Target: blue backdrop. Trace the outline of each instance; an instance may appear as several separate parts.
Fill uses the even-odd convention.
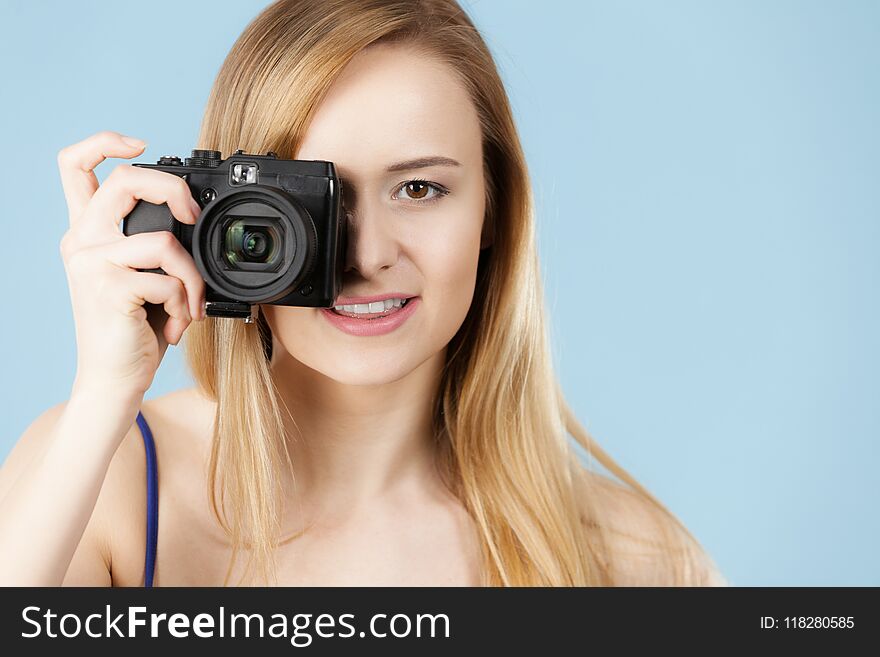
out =
[[[734,585],[880,585],[880,484],[878,478],[880,323],[878,247],[880,243],[880,3],[849,1],[512,2],[508,0],[463,1],[485,35],[508,86],[534,180],[539,214],[539,238],[558,369],[572,406],[604,448],[679,515],[709,550]],[[146,161],[191,149],[211,83],[229,47],[265,1],[39,2],[3,0],[0,9],[3,243],[0,405],[0,459],[39,412],[66,399],[75,373],[75,344],[66,281],[57,246],[68,220],[54,158],[60,148],[104,128],[147,139]],[[148,397],[192,384],[179,352],[171,349]],[[102,181],[113,165],[98,168]]]

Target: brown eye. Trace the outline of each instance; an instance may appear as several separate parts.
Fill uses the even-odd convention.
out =
[[[403,198],[423,204],[435,201],[449,193],[446,189],[441,187],[437,184],[428,182],[420,179],[416,179],[402,183],[399,189],[398,196],[402,191],[404,194]],[[433,190],[433,194],[429,195],[430,190]]]
[[[425,197],[428,189],[428,185],[420,181],[412,181],[407,184],[408,193],[410,198],[421,199]]]

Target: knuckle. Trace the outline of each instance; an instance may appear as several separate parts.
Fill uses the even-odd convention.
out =
[[[119,134],[115,132],[110,130],[102,130],[94,134],[94,138],[100,140],[106,140],[116,138]]]
[[[62,237],[59,243],[59,252],[63,262],[67,263],[78,254],[85,249],[87,245],[80,237],[75,230],[69,229]]]
[[[59,243],[59,251],[62,257],[62,258],[66,258],[70,252],[72,248],[72,239],[71,232],[68,230],[62,237]]]
[[[169,278],[170,292],[169,297],[176,306],[177,308],[182,309],[186,306],[186,291],[183,282],[179,279],[170,275]]]
[[[108,181],[112,179],[117,182],[126,180],[131,174],[131,165],[123,163],[116,165],[108,177]]]
[[[155,239],[161,249],[166,251],[175,249],[179,244],[177,238],[168,230],[157,231]]]
[[[177,182],[175,183],[180,193],[185,196],[186,200],[192,199],[192,192],[188,184],[184,179],[176,175],[172,174]]]
[[[68,272],[72,275],[82,275],[89,271],[93,262],[92,254],[85,249],[78,249],[67,253],[64,261]]]

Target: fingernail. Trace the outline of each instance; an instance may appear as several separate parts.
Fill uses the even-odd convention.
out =
[[[194,217],[197,219],[199,216],[201,212],[201,208],[197,202],[193,199],[191,199],[191,205],[193,212]]]
[[[126,144],[133,148],[142,148],[146,146],[146,142],[135,137],[123,136],[122,139]]]

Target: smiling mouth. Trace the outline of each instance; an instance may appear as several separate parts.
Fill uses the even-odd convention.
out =
[[[374,302],[374,304],[356,304],[347,307],[362,307],[350,312],[339,306],[331,308],[331,312],[337,315],[352,318],[364,320],[371,320],[389,316],[401,310],[410,300],[410,298],[400,300],[399,306],[396,302],[399,300],[386,300],[386,302]],[[368,311],[369,307],[376,303],[384,303],[385,308],[372,312]],[[364,310],[361,312],[356,310]]]

